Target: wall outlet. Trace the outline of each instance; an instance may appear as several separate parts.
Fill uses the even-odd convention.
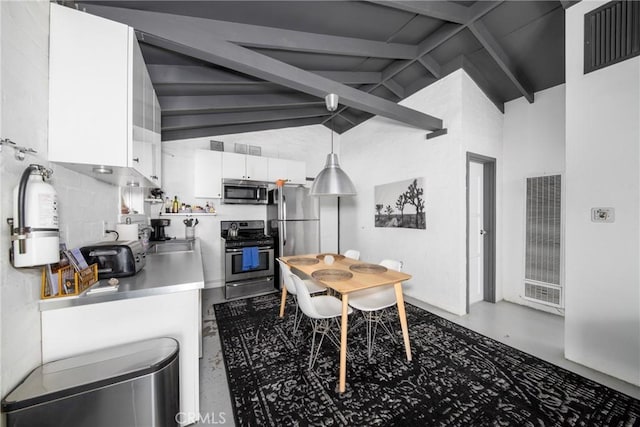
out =
[[[613,223],[615,219],[615,209],[611,207],[597,207],[591,209],[591,221],[594,222]]]
[[[107,235],[108,225],[107,221],[102,221],[102,237],[106,237]]]

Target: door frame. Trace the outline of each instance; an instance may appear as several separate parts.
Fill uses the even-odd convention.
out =
[[[466,159],[466,313],[469,314],[469,289],[470,277],[469,273],[470,267],[469,263],[470,255],[469,237],[470,233],[469,226],[470,207],[470,162],[483,164],[483,228],[487,233],[484,238],[484,248],[483,265],[484,269],[483,278],[483,300],[493,303],[496,303],[496,288],[495,284],[496,272],[496,159],[494,158],[471,152],[467,152]]]

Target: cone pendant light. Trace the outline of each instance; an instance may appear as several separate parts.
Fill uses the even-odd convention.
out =
[[[333,153],[333,125],[331,120],[331,153],[327,155],[326,163],[324,167],[315,179],[310,190],[310,194],[316,196],[351,196],[356,194],[356,189],[349,177],[340,167],[337,154]],[[338,100],[338,95],[334,94],[330,94],[325,97],[327,109],[331,112],[337,110]]]

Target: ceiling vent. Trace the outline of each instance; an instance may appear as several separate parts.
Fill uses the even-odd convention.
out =
[[[585,38],[584,61],[584,74],[597,70],[636,56],[640,55],[640,1],[612,1],[597,9],[585,14]]]

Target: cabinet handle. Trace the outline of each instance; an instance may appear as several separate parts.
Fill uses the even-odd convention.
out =
[[[139,162],[139,158],[133,158],[132,160],[137,163]]]
[[[150,176],[153,180],[157,180],[159,178],[157,176],[153,175],[151,176]]]

